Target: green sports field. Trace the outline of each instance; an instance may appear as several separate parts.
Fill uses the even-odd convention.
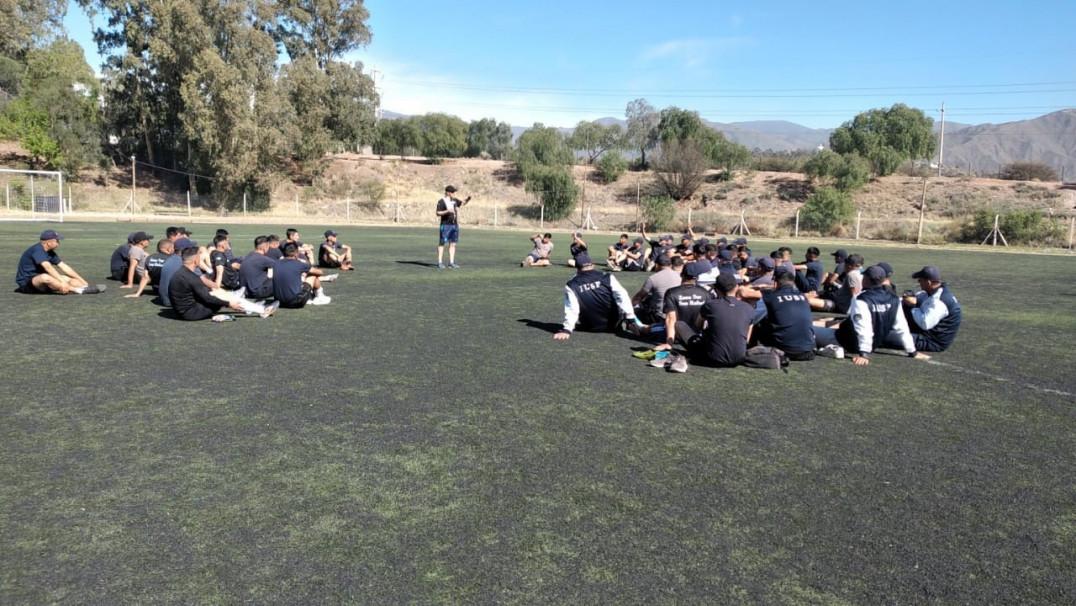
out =
[[[929,250],[843,243],[839,246],[894,265],[898,290],[914,285],[910,273],[927,263],[940,265],[964,309],[964,324],[953,349],[925,362],[877,354],[866,368],[827,358],[793,365],[790,371],[691,368],[686,374],[666,373],[630,356],[640,343],[613,335],[578,333],[565,343],[550,338],[561,322],[563,284],[574,270],[561,266],[521,269],[518,262],[531,249],[526,234],[463,229],[458,271],[433,268],[436,228],[341,227],[341,240],[356,247],[359,268],[326,287],[333,304],[228,323],[182,323],[144,297],[124,300],[116,282],[96,296],[32,296],[13,293],[15,262],[45,226],[39,223],[0,223],[0,265],[9,274],[0,295],[0,604],[366,604],[373,603],[642,604],[1070,604],[1076,602],[1076,388],[1071,348],[1076,336],[1076,258],[976,250]],[[60,255],[92,281],[103,281],[112,249],[138,228],[161,237],[165,225],[64,223]],[[266,228],[226,225],[240,253]],[[617,277],[634,293],[646,276],[621,272]],[[791,241],[797,259],[811,243],[830,253],[835,244]],[[206,243],[217,226],[197,225],[193,238]],[[568,236],[555,233],[556,257],[567,257]],[[314,243],[326,226],[310,226],[303,238]],[[592,236],[591,249],[605,248],[613,236]],[[763,253],[785,243],[753,242]]]

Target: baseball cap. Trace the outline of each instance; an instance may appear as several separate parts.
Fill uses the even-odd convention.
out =
[[[454,193],[458,190],[452,185],[448,185],[445,187],[445,191],[449,193]]]
[[[682,275],[692,278],[696,278],[712,270],[712,266],[707,260],[699,260],[686,264],[683,269]]]
[[[726,248],[719,251],[719,259],[724,260],[730,260],[734,257],[732,251]]]
[[[331,229],[324,231],[324,235],[325,237],[334,236],[338,236],[338,233]]]
[[[725,293],[731,292],[736,286],[736,279],[732,274],[722,273],[716,278],[715,285],[720,292]]]
[[[688,234],[682,234],[680,238],[682,240],[690,240],[692,239],[690,235]]]
[[[773,258],[767,257],[763,257],[758,260],[759,267],[767,271],[772,271],[775,267],[775,262]]]
[[[43,241],[46,240],[55,239],[59,241],[64,239],[59,233],[51,229],[47,229],[42,232],[39,239]]]
[[[848,252],[844,249],[840,249],[830,254],[840,260],[844,260],[849,256]]]
[[[747,245],[747,239],[744,237],[739,237],[734,240],[733,244],[737,245],[738,246]]]
[[[818,256],[820,255],[820,251],[817,247],[813,246],[810,246],[806,251],[806,253],[811,255]]]
[[[886,270],[878,265],[868,267],[863,273],[864,277],[870,280],[872,284],[877,285],[881,284],[886,278]]]
[[[130,237],[130,242],[134,243],[136,242],[140,242],[144,240],[151,240],[155,237],[150,235],[143,231],[139,231],[134,233]]]
[[[923,278],[935,282],[941,282],[941,271],[935,266],[925,266],[911,276],[915,279]]]
[[[180,233],[188,237],[192,235],[192,232],[186,227],[178,227],[178,233]]]
[[[174,244],[174,248],[176,252],[182,251],[184,249],[189,247],[193,247],[197,246],[197,243],[185,237],[181,237],[176,240]]]
[[[645,243],[645,241],[643,238],[639,237],[636,237],[634,241],[635,243],[639,243],[640,244]]]
[[[877,266],[882,268],[885,272],[887,278],[893,275],[893,271],[894,271],[892,266],[886,262],[878,262]]]
[[[593,265],[593,262],[587,252],[581,252],[575,256],[576,267],[579,268],[588,265]]]
[[[583,235],[582,232],[575,232],[574,235],[574,237],[578,239],[582,239]]]

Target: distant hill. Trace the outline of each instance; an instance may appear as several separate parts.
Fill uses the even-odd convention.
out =
[[[945,133],[944,166],[986,175],[995,174],[1002,165],[1017,161],[1045,163],[1055,168],[1061,176],[1070,181],[1076,179],[1076,109],[1065,109],[1033,119],[999,124],[970,125],[946,121]],[[786,121],[754,121],[723,123],[702,120],[705,124],[724,133],[728,139],[757,151],[781,151],[814,150],[820,146],[827,147],[832,129],[814,129]],[[605,124],[627,125],[623,118],[605,117],[595,121]],[[531,126],[512,126],[513,140]],[[385,110],[382,115],[386,118],[405,117],[400,114]],[[559,131],[569,134],[574,130],[570,127],[558,127]],[[935,120],[934,131],[939,132],[941,124]]]
[[[993,174],[1006,164],[1019,161],[1040,162],[1051,166],[1067,181],[1076,180],[1076,109],[1065,109],[1033,119],[999,124],[986,124],[968,127],[953,131],[946,126],[943,165],[983,174]]]

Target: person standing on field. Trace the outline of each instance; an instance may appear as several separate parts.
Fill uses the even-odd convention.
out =
[[[454,186],[448,185],[445,189],[445,196],[437,202],[436,214],[440,219],[440,228],[439,243],[437,248],[438,268],[442,269],[446,267],[443,257],[445,245],[448,244],[449,268],[459,268],[455,261],[455,251],[459,236],[458,209],[472,200],[470,196],[461,201],[453,195],[458,191]]]

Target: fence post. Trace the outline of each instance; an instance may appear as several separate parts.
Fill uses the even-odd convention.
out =
[[[540,229],[544,229],[544,205],[543,203],[540,207]]]
[[[246,218],[247,214],[247,194],[248,193],[244,192],[243,197],[243,211],[244,219]]]
[[[34,181],[34,177],[31,173],[29,180],[30,188],[30,198],[31,214],[31,218],[34,218],[36,213],[35,194]]]
[[[795,222],[794,238],[798,238],[798,234],[800,218],[800,210],[798,209],[796,213]]]
[[[860,227],[861,221],[862,211],[857,213],[856,227],[855,230],[855,240],[860,240]]]
[[[1070,230],[1068,243],[1069,245],[1070,254],[1073,252],[1074,236],[1076,233],[1076,217],[1070,217]]]
[[[917,239],[916,243],[917,245],[921,244],[921,241],[924,223],[925,213],[925,201],[928,179],[924,178],[924,184],[920,207],[920,214],[918,228]],[[941,170],[939,162],[939,171]]]
[[[10,213],[10,184],[6,184],[5,189],[5,197],[7,209]]]
[[[188,190],[187,193],[186,198],[187,196],[187,203],[188,217],[189,219],[192,215],[191,201],[190,190]]]

